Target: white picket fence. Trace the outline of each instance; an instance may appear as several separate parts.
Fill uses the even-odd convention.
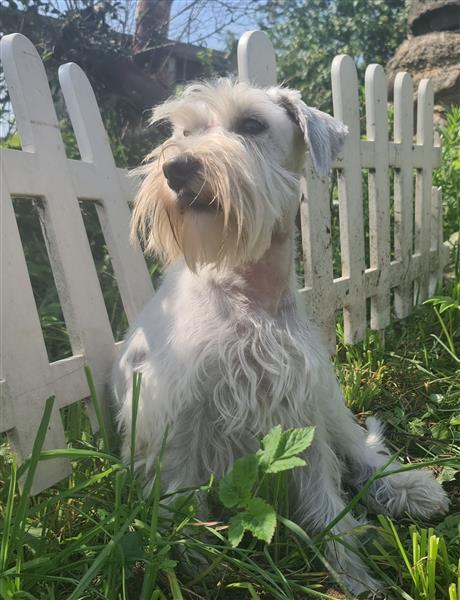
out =
[[[126,171],[116,168],[91,85],[77,64],[64,64],[58,72],[66,106],[78,143],[81,160],[67,159],[43,64],[31,42],[19,33],[5,36],[1,42],[1,59],[23,150],[1,149],[1,310],[0,433],[6,431],[21,463],[30,453],[46,399],[53,394],[57,399],[44,446],[48,449],[64,447],[65,441],[59,409],[90,396],[83,366],[91,367],[99,397],[103,399],[107,378],[116,348],[78,202],[82,199],[95,202],[128,322],[132,321],[154,290],[139,246],[130,246],[128,236],[130,212],[127,204],[135,194],[135,181],[128,179]],[[434,145],[432,117],[433,97],[431,83],[425,79],[419,86],[416,140],[413,144],[413,94],[410,76],[400,73],[395,82],[394,141],[389,141],[385,74],[379,65],[371,65],[366,72],[367,140],[360,139],[357,73],[353,62],[348,56],[337,56],[332,65],[332,84],[335,116],[348,125],[349,133],[342,159],[337,161],[342,276],[334,280],[331,241],[330,183],[308,169],[301,209],[302,237],[305,266],[305,287],[299,291],[312,317],[324,325],[332,351],[335,340],[335,312],[343,309],[346,342],[362,341],[366,327],[366,298],[371,298],[371,328],[381,330],[390,323],[390,294],[394,288],[394,310],[398,319],[409,315],[416,295],[418,300],[425,299],[442,272],[448,254],[443,246],[440,195],[431,185],[432,169],[440,164],[440,148]],[[40,199],[42,227],[74,356],[49,364],[11,198],[25,196]],[[248,32],[241,38],[238,49],[239,78],[264,86],[277,83],[275,55],[268,37],[260,32]],[[40,463],[31,493],[37,493],[69,475],[70,463],[62,459]],[[370,268],[365,268],[365,245],[361,169],[369,169],[369,214]],[[394,260],[390,260],[390,168],[394,168]],[[415,201],[413,190],[415,169]]]

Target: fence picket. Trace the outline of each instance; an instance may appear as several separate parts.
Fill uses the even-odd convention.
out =
[[[343,155],[342,168],[339,172],[338,184],[342,265],[342,278],[347,280],[346,300],[344,306],[344,335],[346,343],[353,343],[364,338],[366,327],[366,303],[362,281],[365,269],[363,211],[360,156],[360,123],[357,74],[355,65],[352,59],[345,55],[336,56],[332,64],[332,86],[334,115],[349,127],[349,132],[346,138]]]
[[[436,256],[442,251],[443,239],[442,212],[442,194],[441,189],[433,186],[432,188],[431,205],[431,222],[430,226],[431,230],[430,253]],[[438,261],[434,268],[429,270],[429,289],[428,291],[429,297],[435,293],[437,285],[442,275],[442,261]]]
[[[321,326],[329,351],[333,354],[335,350],[335,306],[333,274],[331,227],[331,215],[328,180],[317,177],[310,160],[307,167],[306,189],[302,200],[300,209],[305,286],[312,291],[306,298],[307,314]]]
[[[394,238],[395,260],[402,264],[402,273],[408,273],[413,250],[413,209],[412,139],[414,131],[413,120],[413,90],[411,78],[408,73],[398,73],[395,80],[394,89],[394,140],[400,147],[401,165],[395,170],[394,189]],[[399,318],[404,318],[410,314],[413,304],[413,287],[412,280],[406,276],[401,279],[401,283],[395,288],[394,297],[394,305],[395,315]]]
[[[430,149],[433,145],[434,138],[433,117],[433,88],[430,80],[422,79],[418,87],[417,104],[417,124],[416,143],[423,148],[423,163],[421,168],[417,169],[416,180],[415,205],[415,227],[414,248],[415,254],[420,254],[422,261],[429,261],[429,257],[431,242],[430,228],[431,220],[432,176],[432,164],[430,158]],[[417,300],[421,302],[428,298],[429,284],[429,270],[425,269],[417,282],[416,288]]]
[[[7,384],[6,380],[0,378],[0,432],[5,432],[9,430],[13,430],[15,421],[13,406],[12,407],[13,402],[12,395]],[[0,351],[0,362],[2,353]]]
[[[371,297],[371,310],[370,325],[372,329],[383,330],[390,322],[390,303],[391,305],[389,276],[390,256],[390,220],[388,136],[387,95],[387,83],[383,68],[379,65],[371,65],[366,69],[365,80],[366,110],[367,138],[374,142],[374,168],[369,170],[368,184],[369,198],[369,231],[370,253],[370,268],[379,270],[378,287],[377,295]]]
[[[264,32],[258,31],[248,31],[243,34],[239,40],[237,53],[238,65],[238,74],[240,80],[262,87],[266,87],[276,85],[277,77],[276,59],[273,47],[269,38]]]
[[[96,206],[103,233],[111,258],[120,293],[129,323],[132,323],[139,312],[152,295],[153,289],[151,281],[139,244],[130,244],[129,231],[126,226],[130,219],[129,207],[122,192],[108,137],[102,121],[93,90],[88,79],[80,67],[72,62],[59,68],[59,78],[67,108],[77,140],[82,160],[94,164],[97,172],[106,174],[103,186],[103,194],[99,197]],[[110,203],[110,210],[107,210],[107,203]]]

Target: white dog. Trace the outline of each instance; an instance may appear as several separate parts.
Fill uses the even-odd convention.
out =
[[[165,430],[169,427],[168,444],[163,461],[162,478],[165,493],[206,482],[212,474],[223,476],[239,456],[256,451],[259,437],[279,423],[286,428],[315,425],[315,441],[307,453],[308,467],[293,470],[291,496],[297,522],[312,532],[323,530],[346,506],[341,483],[361,487],[376,470],[390,460],[377,421],[369,419],[367,432],[359,425],[344,404],[333,368],[316,326],[306,318],[298,302],[294,260],[295,217],[299,206],[299,184],[307,152],[319,175],[326,176],[342,147],[347,128],[335,119],[302,103],[299,92],[281,88],[257,89],[242,83],[220,80],[214,83],[189,85],[181,95],[154,109],[153,122],[167,119],[173,124],[173,136],[149,155],[133,215],[133,234],[139,233],[147,250],[159,254],[169,265],[161,286],[130,330],[113,373],[113,387],[119,411],[118,420],[124,435],[124,458],[130,455],[132,372],[138,369],[143,375],[135,444],[136,465],[149,483]],[[387,476],[374,484],[367,498],[393,516],[409,513],[422,518],[447,509],[448,502],[445,493],[429,471],[413,471]],[[351,547],[357,543],[353,531],[360,523],[349,514],[331,529],[337,540],[328,542],[327,558],[355,593],[379,588]]]

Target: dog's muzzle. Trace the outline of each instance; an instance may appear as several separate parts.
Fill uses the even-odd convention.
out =
[[[183,154],[166,161],[163,165],[163,172],[171,189],[177,193],[186,188],[193,178],[200,171],[200,161],[187,154]]]
[[[163,165],[163,172],[169,186],[177,195],[177,200],[179,205],[182,210],[191,209],[198,211],[209,211],[215,208],[210,197],[205,191],[206,187],[202,180],[202,166],[200,161],[189,154],[181,154],[167,161]]]

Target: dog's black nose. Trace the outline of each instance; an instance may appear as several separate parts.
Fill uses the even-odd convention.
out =
[[[170,188],[177,192],[181,191],[187,184],[193,176],[199,169],[200,165],[200,161],[187,154],[183,154],[167,161],[163,165],[163,171]]]

